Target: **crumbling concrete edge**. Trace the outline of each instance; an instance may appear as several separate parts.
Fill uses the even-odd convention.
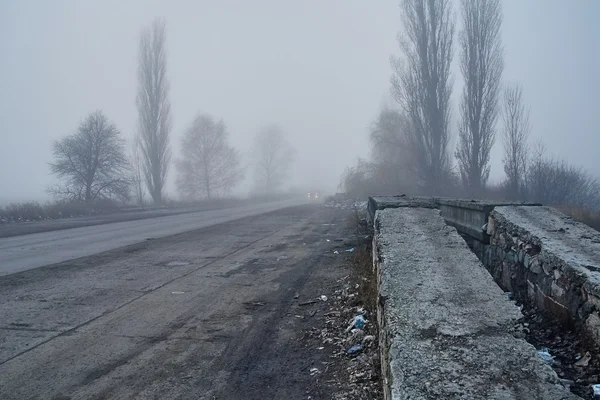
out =
[[[372,240],[372,255],[373,267],[377,281],[377,289],[378,293],[377,306],[377,322],[379,326],[379,335],[378,339],[379,343],[383,392],[385,400],[397,400],[406,398],[406,394],[403,390],[402,375],[399,376],[399,381],[395,382],[394,376],[392,372],[394,368],[398,369],[397,361],[390,360],[390,352],[392,344],[392,339],[388,336],[389,332],[394,332],[393,323],[386,315],[386,301],[387,301],[385,285],[381,283],[383,266],[386,260],[382,257],[380,244],[378,241],[380,229],[378,215],[377,211],[374,217],[373,226],[374,230]],[[539,372],[547,378],[540,380],[540,384],[545,385],[550,389],[546,394],[552,393],[551,397],[542,396],[538,398],[569,399],[579,399],[579,397],[571,393],[558,383],[558,377],[554,371],[547,365],[545,365],[538,360]],[[517,339],[515,336],[515,340],[522,341],[525,346],[529,346],[533,349],[532,345],[527,343],[522,339]],[[510,395],[506,399],[513,399]]]
[[[493,237],[486,261],[488,268],[500,262],[504,265],[510,264],[514,272],[524,276],[527,283],[527,293],[521,298],[529,301],[539,309],[550,311],[560,321],[571,323],[587,332],[596,343],[600,345],[600,277],[598,268],[589,260],[584,261],[581,257],[560,251],[547,243],[545,238],[531,232],[523,226],[515,223],[505,216],[501,207],[490,212],[490,233]],[[600,235],[584,224],[580,223],[550,207],[539,207],[553,214],[559,215],[573,227],[586,232],[579,240],[593,246],[592,242],[600,243]],[[494,260],[500,251],[502,261]],[[545,290],[541,286],[551,286]],[[506,278],[502,284],[507,285]]]

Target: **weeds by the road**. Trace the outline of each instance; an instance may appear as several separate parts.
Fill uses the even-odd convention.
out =
[[[557,207],[558,210],[570,216],[575,220],[583,223],[599,231],[600,231],[600,211],[594,210],[578,207],[571,207],[566,206],[562,207]]]

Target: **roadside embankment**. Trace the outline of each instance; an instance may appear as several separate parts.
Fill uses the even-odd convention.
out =
[[[424,398],[465,399],[578,399],[562,385],[556,373],[540,358],[531,344],[515,336],[522,315],[519,308],[508,299],[454,227],[449,226],[437,210],[430,206],[421,207],[414,202],[396,208],[380,209],[374,212],[373,262],[377,272],[379,297],[378,316],[385,399]]]

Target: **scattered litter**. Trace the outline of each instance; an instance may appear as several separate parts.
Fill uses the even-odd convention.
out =
[[[350,248],[345,251],[347,252],[354,252],[355,249],[354,248]]]
[[[364,319],[363,315],[358,315],[354,317],[354,318],[350,323],[350,324],[346,330],[346,332],[349,332],[354,328],[362,329],[365,324],[366,324],[366,320]]]
[[[322,350],[325,348],[322,346],[317,348],[318,350]]]
[[[356,329],[356,328],[351,330],[351,336],[349,340],[353,342],[360,341],[365,337],[365,332],[361,329]]]
[[[300,319],[304,319],[304,316],[299,315],[295,315],[295,317]]]
[[[184,292],[182,291],[173,291],[172,293],[173,295],[177,295],[184,294]]]
[[[330,239],[326,239],[327,242],[330,242]]]
[[[347,353],[350,355],[352,355],[361,352],[363,349],[364,348],[362,344],[357,344],[348,349]]]
[[[320,298],[320,300],[326,302],[328,299],[329,298],[325,295],[321,295]]]
[[[589,352],[585,352],[587,353],[578,361],[573,365],[577,366],[582,367],[587,367],[591,359],[592,358],[590,353]]]
[[[335,254],[339,254],[339,251],[335,250],[334,253]]]
[[[319,301],[315,300],[310,300],[312,301],[303,302],[298,304],[299,306],[303,306],[317,303]]]
[[[362,307],[357,307],[356,310],[356,312],[364,317],[367,317],[368,311]]]
[[[596,398],[600,398],[600,384],[594,384],[593,386],[592,384],[593,393],[593,397]]]
[[[537,352],[541,359],[545,362],[549,364],[551,364],[554,362],[554,358],[549,352],[547,348],[543,348],[537,351]]]
[[[299,297],[299,293],[295,293],[294,295],[294,299],[298,299]]]
[[[311,368],[310,371],[311,376],[313,376],[320,373],[319,369],[317,368]]]
[[[376,341],[375,340],[375,336],[373,335],[368,335],[364,337],[362,342],[364,343],[368,343]]]

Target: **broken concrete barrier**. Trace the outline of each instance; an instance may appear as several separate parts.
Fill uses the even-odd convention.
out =
[[[441,398],[446,399],[578,399],[561,385],[555,372],[539,358],[534,347],[523,340],[513,337],[513,330],[522,313],[505,295],[453,227],[447,225],[437,209],[430,208],[404,207],[393,209],[376,210],[374,214],[375,230],[373,242],[373,258],[378,277],[380,343],[385,400]]]

